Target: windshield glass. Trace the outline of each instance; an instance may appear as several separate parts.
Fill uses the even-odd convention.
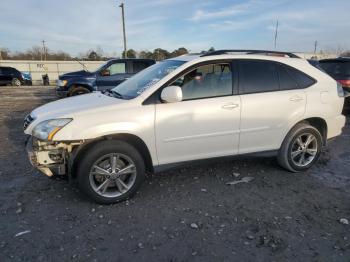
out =
[[[185,63],[185,61],[171,60],[166,60],[155,64],[145,69],[129,79],[123,82],[116,87],[111,90],[118,94],[122,97],[126,99],[130,99],[134,98],[138,96],[147,89],[152,86],[171,72],[180,66]]]
[[[98,68],[93,71],[93,73],[97,73],[98,72],[105,66],[106,66],[109,61],[108,61],[104,63],[99,66],[98,67]]]

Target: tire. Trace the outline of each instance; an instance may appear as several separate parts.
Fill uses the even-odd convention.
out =
[[[88,151],[82,158],[78,164],[77,175],[79,189],[87,196],[94,201],[100,204],[110,204],[119,202],[130,198],[137,190],[145,179],[145,166],[143,158],[137,150],[131,145],[123,141],[109,140],[107,141],[103,141],[91,147]],[[124,167],[131,167],[126,169],[129,173],[122,174]],[[112,158],[118,160],[114,160],[114,168],[116,172],[112,172],[113,170]],[[108,175],[105,171],[109,171],[109,178]],[[100,168],[104,170],[102,173]]]
[[[317,162],[321,153],[323,144],[323,139],[320,131],[308,123],[304,122],[298,124],[290,130],[283,142],[281,147],[279,150],[277,159],[280,165],[286,169],[292,172],[300,172],[304,171],[308,169]],[[307,146],[308,138],[310,142]]]
[[[21,86],[21,81],[19,79],[15,78],[13,78],[12,81],[12,86]]]
[[[70,91],[69,96],[73,96],[85,94],[90,93],[90,92],[87,88],[79,86],[74,88]]]

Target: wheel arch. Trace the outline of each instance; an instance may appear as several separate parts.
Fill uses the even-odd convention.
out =
[[[85,83],[75,83],[71,84],[68,88],[69,95],[75,88],[81,87],[85,88],[91,92],[95,91],[94,90],[93,87]]]
[[[327,136],[328,128],[327,123],[323,118],[317,117],[310,117],[299,121],[289,128],[288,132],[285,135],[282,142],[280,143],[282,144],[284,140],[288,135],[291,130],[297,125],[301,123],[307,123],[314,127],[320,132],[322,136],[323,144],[325,146],[327,142]]]
[[[143,158],[145,162],[146,171],[150,172],[154,172],[153,164],[151,155],[149,150],[145,142],[139,137],[135,135],[127,133],[120,133],[118,134],[108,135],[91,140],[79,146],[73,150],[72,155],[71,164],[71,168],[70,172],[73,177],[76,177],[76,173],[78,164],[83,157],[86,152],[91,149],[91,147],[97,144],[102,141],[109,140],[119,140],[127,142],[133,146],[139,151]]]

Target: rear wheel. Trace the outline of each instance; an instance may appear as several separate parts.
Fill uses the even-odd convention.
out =
[[[13,78],[12,82],[12,86],[21,86],[21,81],[19,79],[15,78]]]
[[[71,90],[69,96],[73,96],[85,94],[90,93],[90,92],[87,88],[83,87],[79,87],[81,86],[77,87],[76,87]]]
[[[312,166],[318,159],[321,153],[323,142],[322,136],[318,129],[312,126],[307,123],[300,123],[291,130],[283,142],[278,154],[278,161],[280,165],[290,171],[295,172],[300,172],[306,170]]]
[[[134,147],[127,143],[122,141],[109,141],[111,140],[101,142],[92,147],[83,158],[78,165],[78,182],[80,190],[97,203],[108,204],[125,200],[132,196],[137,190],[145,178],[145,167],[144,162],[139,152]]]

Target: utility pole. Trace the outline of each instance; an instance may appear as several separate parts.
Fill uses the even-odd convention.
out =
[[[314,43],[314,54],[316,54],[317,50],[318,41],[316,40]]]
[[[277,44],[278,30],[278,21],[277,19],[275,31],[274,45],[275,51],[276,49]]]
[[[123,33],[124,50],[124,56],[122,57],[127,58],[127,51],[126,40],[125,25],[124,9],[124,3],[122,3],[118,6],[121,8],[122,15],[122,19]]]
[[[46,41],[44,40],[42,40],[43,49],[44,57],[45,62],[47,58],[47,52],[45,44]]]

